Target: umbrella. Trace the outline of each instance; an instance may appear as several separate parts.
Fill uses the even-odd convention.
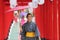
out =
[[[17,6],[17,7],[10,9],[7,11],[5,12],[8,12],[18,10],[28,8],[30,6]]]

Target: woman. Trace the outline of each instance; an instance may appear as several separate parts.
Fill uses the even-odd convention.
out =
[[[18,40],[19,33],[20,27],[19,28],[20,24],[19,21],[18,12],[16,10],[14,13],[14,19],[10,29],[9,36],[8,35],[8,40]]]

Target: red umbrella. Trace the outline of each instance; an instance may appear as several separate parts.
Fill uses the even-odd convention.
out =
[[[17,6],[17,7],[10,9],[7,11],[5,12],[8,12],[18,10],[28,8],[30,6]]]

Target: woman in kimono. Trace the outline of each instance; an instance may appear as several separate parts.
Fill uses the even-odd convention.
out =
[[[33,14],[29,13],[27,15],[27,21],[22,27],[22,31],[21,36],[22,34],[22,40],[39,40],[39,35],[40,37],[39,32],[39,31],[35,23],[33,22],[32,21],[32,15]]]
[[[19,33],[20,27],[19,19],[18,14],[18,13],[16,10],[14,13],[14,19],[12,24],[10,28],[9,37],[8,35],[8,40],[18,40]]]

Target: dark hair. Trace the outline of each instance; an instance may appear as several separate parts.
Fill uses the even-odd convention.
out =
[[[28,18],[29,15],[33,16],[32,15],[31,13],[28,13],[26,17]]]

